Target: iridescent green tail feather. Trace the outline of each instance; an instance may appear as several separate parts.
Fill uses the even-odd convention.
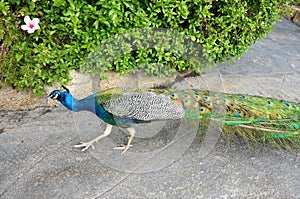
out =
[[[238,136],[242,137],[247,144],[269,143],[278,147],[290,149],[295,148],[300,149],[300,104],[284,100],[263,97],[238,94],[228,94],[197,90],[196,88],[191,90],[182,90],[178,91],[172,90],[156,90],[155,92],[160,94],[169,95],[172,100],[181,102],[185,109],[185,116],[187,120],[199,120],[203,123],[209,123],[210,120],[215,120],[220,126],[223,136],[230,141]]]

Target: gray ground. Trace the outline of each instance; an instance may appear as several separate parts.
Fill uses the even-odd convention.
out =
[[[300,152],[293,153],[268,147],[259,147],[255,150],[247,148],[244,144],[234,143],[230,147],[221,139],[214,145],[218,134],[214,134],[207,144],[201,145],[198,136],[192,141],[193,135],[180,134],[181,130],[177,122],[162,124],[163,130],[152,138],[147,138],[147,134],[141,134],[139,138],[135,139],[133,148],[121,157],[119,151],[110,149],[116,145],[124,142],[125,135],[119,129],[113,128],[112,136],[96,144],[96,149],[85,152],[72,148],[74,144],[87,140],[105,129],[105,125],[88,113],[72,113],[64,108],[38,107],[30,111],[1,112],[0,135],[0,198],[300,198]],[[284,20],[275,25],[274,30],[269,37],[258,42],[252,46],[250,51],[234,64],[224,64],[216,69],[206,71],[205,75],[197,80],[193,79],[186,79],[187,84],[195,84],[203,82],[209,89],[235,93],[245,93],[287,99],[300,103],[300,28],[288,21]],[[142,127],[145,131],[153,128]],[[186,149],[181,143],[186,143]],[[153,127],[162,128],[157,125]]]

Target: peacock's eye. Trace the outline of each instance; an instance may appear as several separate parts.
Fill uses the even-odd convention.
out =
[[[53,99],[57,99],[58,95],[59,94],[55,94],[53,97]]]
[[[52,99],[54,99],[54,100],[58,98],[59,96],[59,94],[57,93],[51,93],[49,97]]]

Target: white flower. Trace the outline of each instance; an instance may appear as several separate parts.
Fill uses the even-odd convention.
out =
[[[31,1],[36,2],[38,0],[33,0]]]
[[[38,26],[39,20],[38,18],[35,18],[31,20],[29,16],[25,16],[24,19],[24,23],[25,21],[26,25],[22,25],[21,28],[22,29],[28,31],[28,33],[32,33],[36,30],[41,28],[40,27],[39,24]]]

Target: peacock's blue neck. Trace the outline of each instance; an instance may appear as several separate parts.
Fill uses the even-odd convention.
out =
[[[75,98],[73,98],[73,105],[72,110],[76,112],[81,111],[89,111],[93,113],[96,113],[95,96],[93,95],[91,95],[83,99],[79,100],[78,100]]]
[[[68,95],[64,95],[64,99],[62,99],[61,103],[70,110],[75,111],[73,112],[85,111],[89,111],[95,113],[96,113],[95,100],[95,96],[93,95],[91,95],[83,99],[79,100],[75,98],[70,94]]]

